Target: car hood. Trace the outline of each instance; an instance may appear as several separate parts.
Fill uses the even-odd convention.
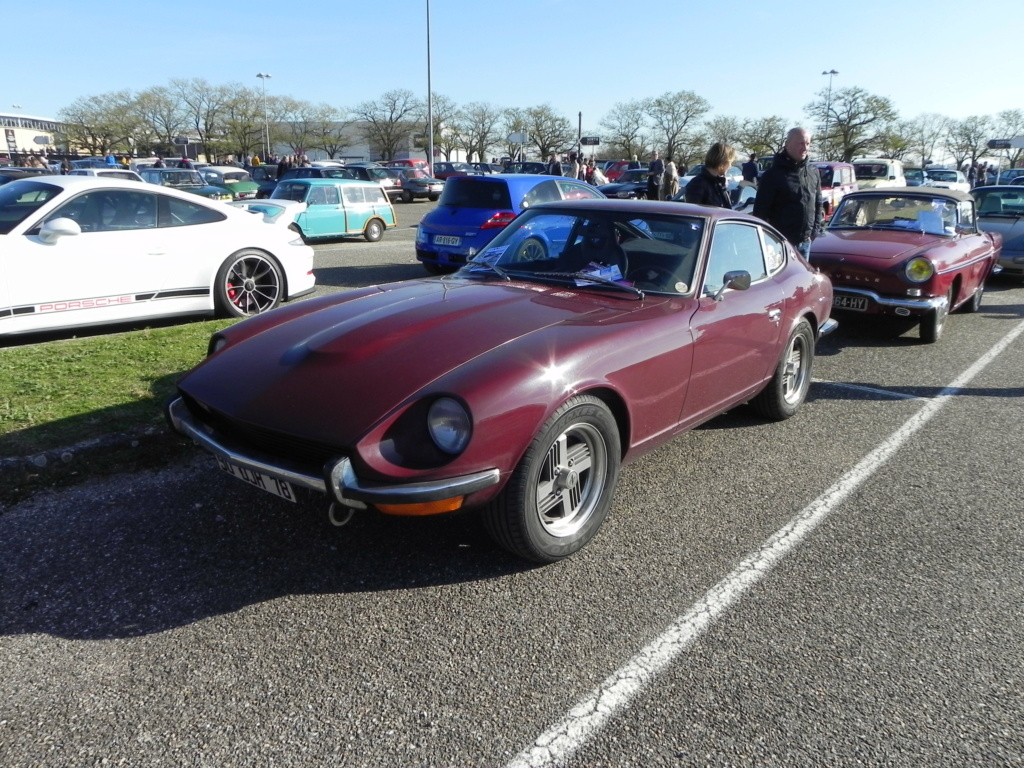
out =
[[[335,446],[351,446],[377,422],[454,369],[559,323],[595,326],[629,313],[644,305],[630,300],[575,293],[566,296],[566,287],[456,280],[415,280],[339,296],[337,300],[226,347],[184,376],[177,385],[183,392],[212,409],[241,422]],[[245,333],[245,322],[225,332]]]
[[[894,230],[830,230],[822,237],[812,242],[811,257],[834,257],[852,260],[862,260],[897,261],[908,257],[913,253],[949,239],[934,235]]]

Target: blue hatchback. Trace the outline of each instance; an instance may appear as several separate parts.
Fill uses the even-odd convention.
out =
[[[416,257],[432,275],[453,272],[480,251],[523,210],[539,203],[569,199],[596,199],[606,197],[593,186],[570,178],[524,174],[497,174],[488,176],[450,177],[446,182],[437,207],[423,217],[417,230],[416,241]]]

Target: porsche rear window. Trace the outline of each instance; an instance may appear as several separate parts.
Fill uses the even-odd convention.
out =
[[[454,177],[447,180],[440,198],[439,205],[444,206],[464,208],[476,208],[480,209],[489,208],[508,210],[513,209],[508,187],[504,181],[484,181],[474,177]]]

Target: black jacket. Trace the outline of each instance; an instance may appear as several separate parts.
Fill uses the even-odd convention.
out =
[[[704,167],[700,173],[688,182],[685,188],[685,202],[689,203],[727,208],[732,208],[730,195],[727,189],[726,177],[714,176]]]
[[[816,166],[807,159],[798,163],[784,151],[775,155],[772,166],[758,180],[757,192],[752,214],[772,225],[794,245],[814,239],[821,232],[823,217],[823,200],[820,187],[820,175]]]

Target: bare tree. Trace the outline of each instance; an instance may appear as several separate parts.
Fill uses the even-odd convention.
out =
[[[185,116],[180,101],[170,89],[164,86],[158,86],[144,90],[137,95],[135,101],[135,111],[141,123],[145,125],[146,140],[140,141],[137,136],[136,145],[139,152],[159,151],[163,153],[170,151],[174,139],[182,134],[185,124]]]
[[[513,108],[502,109],[498,131],[501,137],[502,148],[508,156],[515,158],[518,152],[523,151],[523,156],[519,159],[525,159],[526,148],[508,141],[508,137],[514,134],[522,134],[528,136],[529,132],[528,124],[524,110]]]
[[[730,116],[721,116],[705,120],[704,131],[710,143],[720,142],[731,145],[737,148],[742,148],[740,141],[742,126],[738,118]]]
[[[878,153],[880,157],[892,159],[903,160],[913,148],[913,135],[910,121],[892,121],[883,128],[879,134]]]
[[[754,153],[762,157],[770,157],[782,151],[788,126],[788,121],[779,115],[760,118],[744,120],[740,128],[737,143],[749,153]]]
[[[548,104],[526,109],[525,120],[531,143],[535,146],[540,156],[545,158],[552,154],[558,154],[568,151],[577,144],[577,133],[568,119],[556,113]]]
[[[908,122],[907,127],[910,144],[910,151],[920,156],[922,168],[926,167],[935,155],[937,149],[948,132],[948,118],[935,113],[924,113],[914,118]]]
[[[849,87],[833,91],[829,100],[825,90],[818,93],[819,99],[805,106],[805,113],[821,125],[828,125],[828,134],[818,138],[818,144],[827,146],[828,154],[831,159],[839,159],[848,162],[858,155],[866,154],[878,148],[886,126],[897,119],[897,113],[889,98],[873,95],[858,87]]]
[[[264,154],[260,149],[264,143],[264,113],[261,92],[253,88],[242,88],[230,99],[225,102],[219,119],[224,137],[224,142],[230,153],[236,154],[240,157],[248,157],[259,149],[259,154]]]
[[[392,159],[401,144],[410,140],[411,136],[422,121],[423,105],[410,90],[401,89],[385,92],[377,100],[360,103],[354,110],[354,115],[360,122],[359,130],[373,151],[386,160]]]
[[[321,149],[332,159],[346,151],[353,143],[352,131],[354,123],[350,113],[347,109],[333,107],[327,104],[319,104],[312,108],[309,118],[310,130],[310,147]]]
[[[62,139],[70,149],[81,148],[93,155],[103,155],[113,152],[131,154],[135,134],[143,130],[143,124],[136,113],[131,92],[126,90],[80,98],[57,114],[63,125]]]
[[[466,105],[459,113],[457,117],[458,130],[462,140],[462,145],[468,159],[476,156],[481,162],[485,161],[490,149],[498,143],[498,129],[501,119],[501,110],[497,107],[488,103],[480,102],[473,102]]]
[[[698,123],[710,110],[710,103],[702,97],[691,91],[667,92],[658,97],[645,101],[646,109],[655,129],[655,148],[660,147],[668,158],[680,154],[680,146],[686,144],[687,132],[694,133]]]
[[[1007,139],[1024,136],[1024,112],[1020,109],[1000,111],[996,116],[992,138],[1003,138]],[[1018,168],[1024,161],[1024,148],[1011,148],[1000,151],[1007,161],[1009,168]]]
[[[186,115],[186,121],[190,132],[193,131],[197,134],[204,156],[213,157],[225,147],[222,121],[225,104],[230,101],[235,93],[245,88],[239,84],[214,86],[199,77],[188,80],[171,80],[171,88],[180,100]]]
[[[956,168],[960,168],[968,162],[974,164],[979,158],[987,153],[987,142],[992,136],[992,120],[987,116],[972,116],[961,120],[951,120],[948,125],[945,146],[946,151],[953,156]]]
[[[647,112],[645,100],[634,100],[632,101],[616,103],[610,112],[605,115],[599,123],[604,143],[610,150],[610,154],[625,159],[646,154],[650,145],[650,129],[647,123]]]

